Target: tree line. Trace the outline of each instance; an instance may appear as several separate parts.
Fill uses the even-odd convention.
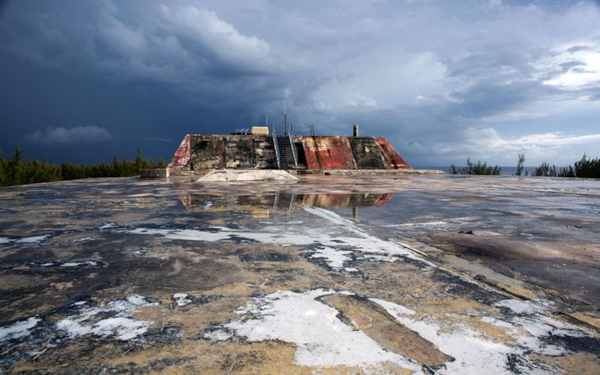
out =
[[[598,178],[600,178],[600,158],[591,159],[585,153],[582,158],[571,166],[563,167],[558,168],[554,165],[544,162],[531,173],[531,176],[558,177]],[[455,165],[451,164],[450,169],[450,174],[486,175],[501,175],[501,168],[497,166],[492,167],[483,162],[478,161],[475,163],[471,162],[469,157],[466,167],[457,168]],[[525,158],[525,154],[519,154],[515,176],[523,176]],[[529,175],[528,171],[525,171],[525,176]]]
[[[103,177],[126,177],[139,175],[139,169],[167,168],[167,164],[164,160],[160,159],[156,161],[143,157],[139,148],[137,149],[135,159],[131,160],[119,159],[115,153],[113,160],[110,164],[103,162],[92,165],[84,165],[65,162],[58,164],[49,162],[44,159],[38,160],[24,160],[23,149],[18,145],[13,152],[12,158],[6,159],[0,150],[0,186],[10,186],[37,183]]]

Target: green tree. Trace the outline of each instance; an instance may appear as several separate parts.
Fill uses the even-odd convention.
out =
[[[567,166],[569,167],[561,168],[560,169],[557,174],[558,177],[575,177],[575,173],[573,167],[571,166]]]
[[[0,186],[6,186],[8,185],[7,176],[7,165],[6,161],[2,152],[0,150]]]
[[[22,150],[20,146],[21,145],[17,145],[13,154],[13,158],[8,162],[8,171],[7,175],[8,185],[17,185],[21,184]]]
[[[139,172],[140,169],[144,168],[145,162],[142,156],[141,151],[139,147],[137,147],[136,152],[135,165],[135,169]]]
[[[116,153],[113,157],[113,162],[109,164],[103,162],[93,165],[78,165],[67,162],[64,162],[59,165],[50,163],[44,158],[37,160],[23,160],[23,151],[18,145],[11,160],[6,160],[0,151],[0,186],[8,186],[12,185],[80,179],[85,178],[108,177],[119,177],[134,176],[138,175],[140,169],[149,168],[167,168],[167,163],[161,159],[157,161],[143,158],[139,147],[136,152],[136,158],[132,160],[119,159]]]
[[[600,159],[596,158],[597,159],[592,159],[588,158],[586,154],[584,154],[581,160],[574,163],[574,170],[576,176],[582,178],[600,178]]]
[[[523,166],[526,159],[524,154],[518,154],[518,162],[516,171],[515,175],[517,176],[521,176],[523,171]]]

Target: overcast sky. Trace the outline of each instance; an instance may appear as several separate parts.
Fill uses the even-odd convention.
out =
[[[169,159],[186,133],[229,133],[235,129],[265,123],[265,115],[283,131],[282,101],[287,101],[288,117],[297,134],[306,134],[311,123],[320,135],[350,135],[353,123],[360,124],[361,135],[384,135],[415,166],[463,164],[467,157],[500,165],[515,165],[519,152],[525,152],[528,166],[545,161],[562,166],[580,159],[584,152],[593,157],[600,157],[600,7],[597,1],[418,0],[304,1],[235,0],[199,1],[190,0],[68,1],[17,0],[0,3],[0,149],[9,155],[19,142],[30,157],[46,156],[49,160],[81,162],[110,161],[114,152],[131,158],[138,145],[146,155]]]

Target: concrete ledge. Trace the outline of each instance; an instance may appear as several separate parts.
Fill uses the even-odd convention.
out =
[[[169,177],[169,172],[168,168],[163,168],[165,169],[160,168],[162,169],[141,169],[140,172],[140,179],[165,179]]]
[[[237,170],[228,169],[224,170],[213,170],[202,177],[196,180],[196,182],[225,182],[248,181],[281,181],[285,182],[287,181],[294,182],[298,181],[298,178],[287,171],[283,170]]]

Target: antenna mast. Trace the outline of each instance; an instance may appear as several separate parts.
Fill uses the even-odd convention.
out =
[[[287,102],[283,101],[284,111],[284,135],[286,135],[288,134],[287,121],[287,116],[286,103]]]

